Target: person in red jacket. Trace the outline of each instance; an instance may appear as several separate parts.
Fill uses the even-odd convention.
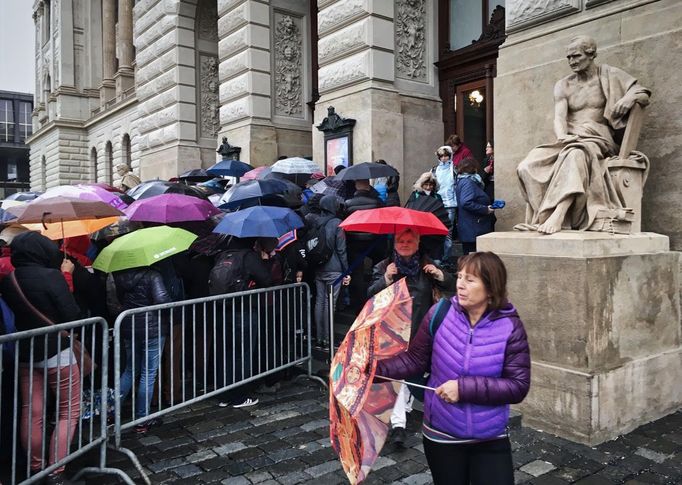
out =
[[[451,159],[453,164],[456,169],[461,161],[467,158],[475,158],[470,150],[462,141],[458,134],[452,134],[447,140],[445,144],[451,146],[453,153]]]

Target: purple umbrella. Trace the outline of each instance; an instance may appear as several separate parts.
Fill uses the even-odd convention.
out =
[[[131,221],[142,221],[149,222],[170,223],[186,221],[203,221],[208,219],[213,216],[221,213],[221,211],[215,207],[208,201],[195,197],[179,194],[164,194],[138,200],[130,205],[125,211],[126,214]]]

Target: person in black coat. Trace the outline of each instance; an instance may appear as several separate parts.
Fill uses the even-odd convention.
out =
[[[23,448],[29,450],[31,475],[66,457],[80,414],[80,371],[68,336],[51,332],[46,338],[22,339],[16,349],[19,353],[19,362],[26,363],[32,361],[32,365],[22,365],[19,370],[22,410],[20,429]],[[11,245],[11,262],[15,268],[14,272],[0,282],[0,290],[5,300],[14,313],[16,330],[20,331],[44,328],[78,319],[80,310],[61,271],[73,271],[73,264],[65,259],[54,242],[37,232],[26,232],[15,237]],[[54,394],[60,393],[57,408],[58,419],[48,443],[51,443],[47,461],[43,462],[42,438],[44,431],[44,409],[50,397],[43,392],[48,386]],[[51,480],[60,481],[64,468],[60,467],[54,471]]]
[[[494,210],[491,206],[492,202],[484,190],[484,185],[477,172],[478,164],[474,159],[468,158],[461,161],[458,167],[458,174],[455,189],[456,196],[458,203],[458,210],[457,227],[459,238],[462,243],[464,255],[476,251],[476,237],[493,231],[495,219]]]
[[[126,318],[121,325],[121,331],[126,352],[126,367],[120,379],[121,398],[127,397],[133,387],[134,378],[133,369],[140,376],[137,389],[135,419],[148,416],[154,391],[154,387],[164,343],[169,329],[169,323],[165,317],[169,312],[151,311]],[[114,272],[114,279],[117,296],[124,310],[132,309],[171,302],[172,300],[160,272],[152,267],[143,267]],[[137,425],[136,430],[140,433],[146,432],[150,426],[159,423],[155,419]]]
[[[372,266],[386,257],[387,251],[386,237],[373,234],[358,232],[346,232],[347,241],[348,263],[352,267],[351,280],[349,287],[350,299],[352,310],[357,314],[362,308],[367,292],[367,282],[369,278],[369,272],[365,276],[365,259],[370,258]],[[348,216],[357,211],[384,207],[386,205],[381,200],[378,193],[370,184],[368,180],[355,180],[356,190],[352,198],[345,201],[345,211]],[[372,246],[370,252],[360,261],[361,255],[368,250]]]
[[[373,269],[372,281],[368,290],[368,297],[373,296],[400,279],[405,278],[412,301],[411,338],[415,335],[424,317],[433,304],[434,299],[433,294],[435,289],[442,293],[453,291],[455,283],[454,276],[440,268],[427,256],[420,253],[419,248],[420,236],[413,229],[405,229],[396,235],[392,255],[375,265]],[[401,447],[405,440],[406,415],[411,409],[412,398],[409,390],[406,386],[402,385],[391,416],[391,423],[393,427],[392,441]]]

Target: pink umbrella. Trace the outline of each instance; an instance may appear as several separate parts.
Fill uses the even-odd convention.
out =
[[[49,189],[37,199],[43,200],[55,197],[64,197],[92,201],[101,201],[117,209],[121,210],[127,207],[127,204],[117,195],[99,186],[93,185],[63,185]]]
[[[203,221],[222,212],[212,205],[209,201],[194,197],[181,194],[164,194],[138,200],[133,203],[124,211],[131,221],[157,222],[162,223],[170,223],[188,221]]]
[[[240,180],[242,181],[249,180],[255,180],[260,179],[260,176],[262,172],[270,167],[265,166],[261,166],[247,172],[242,176]]]

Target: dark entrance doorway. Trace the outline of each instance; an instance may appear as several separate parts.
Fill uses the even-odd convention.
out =
[[[439,60],[437,65],[439,69],[440,93],[443,103],[443,117],[446,137],[457,132],[479,161],[484,158],[486,141],[493,139],[493,84],[496,73],[496,63],[499,47],[505,39],[504,24],[504,0],[439,0]]]

